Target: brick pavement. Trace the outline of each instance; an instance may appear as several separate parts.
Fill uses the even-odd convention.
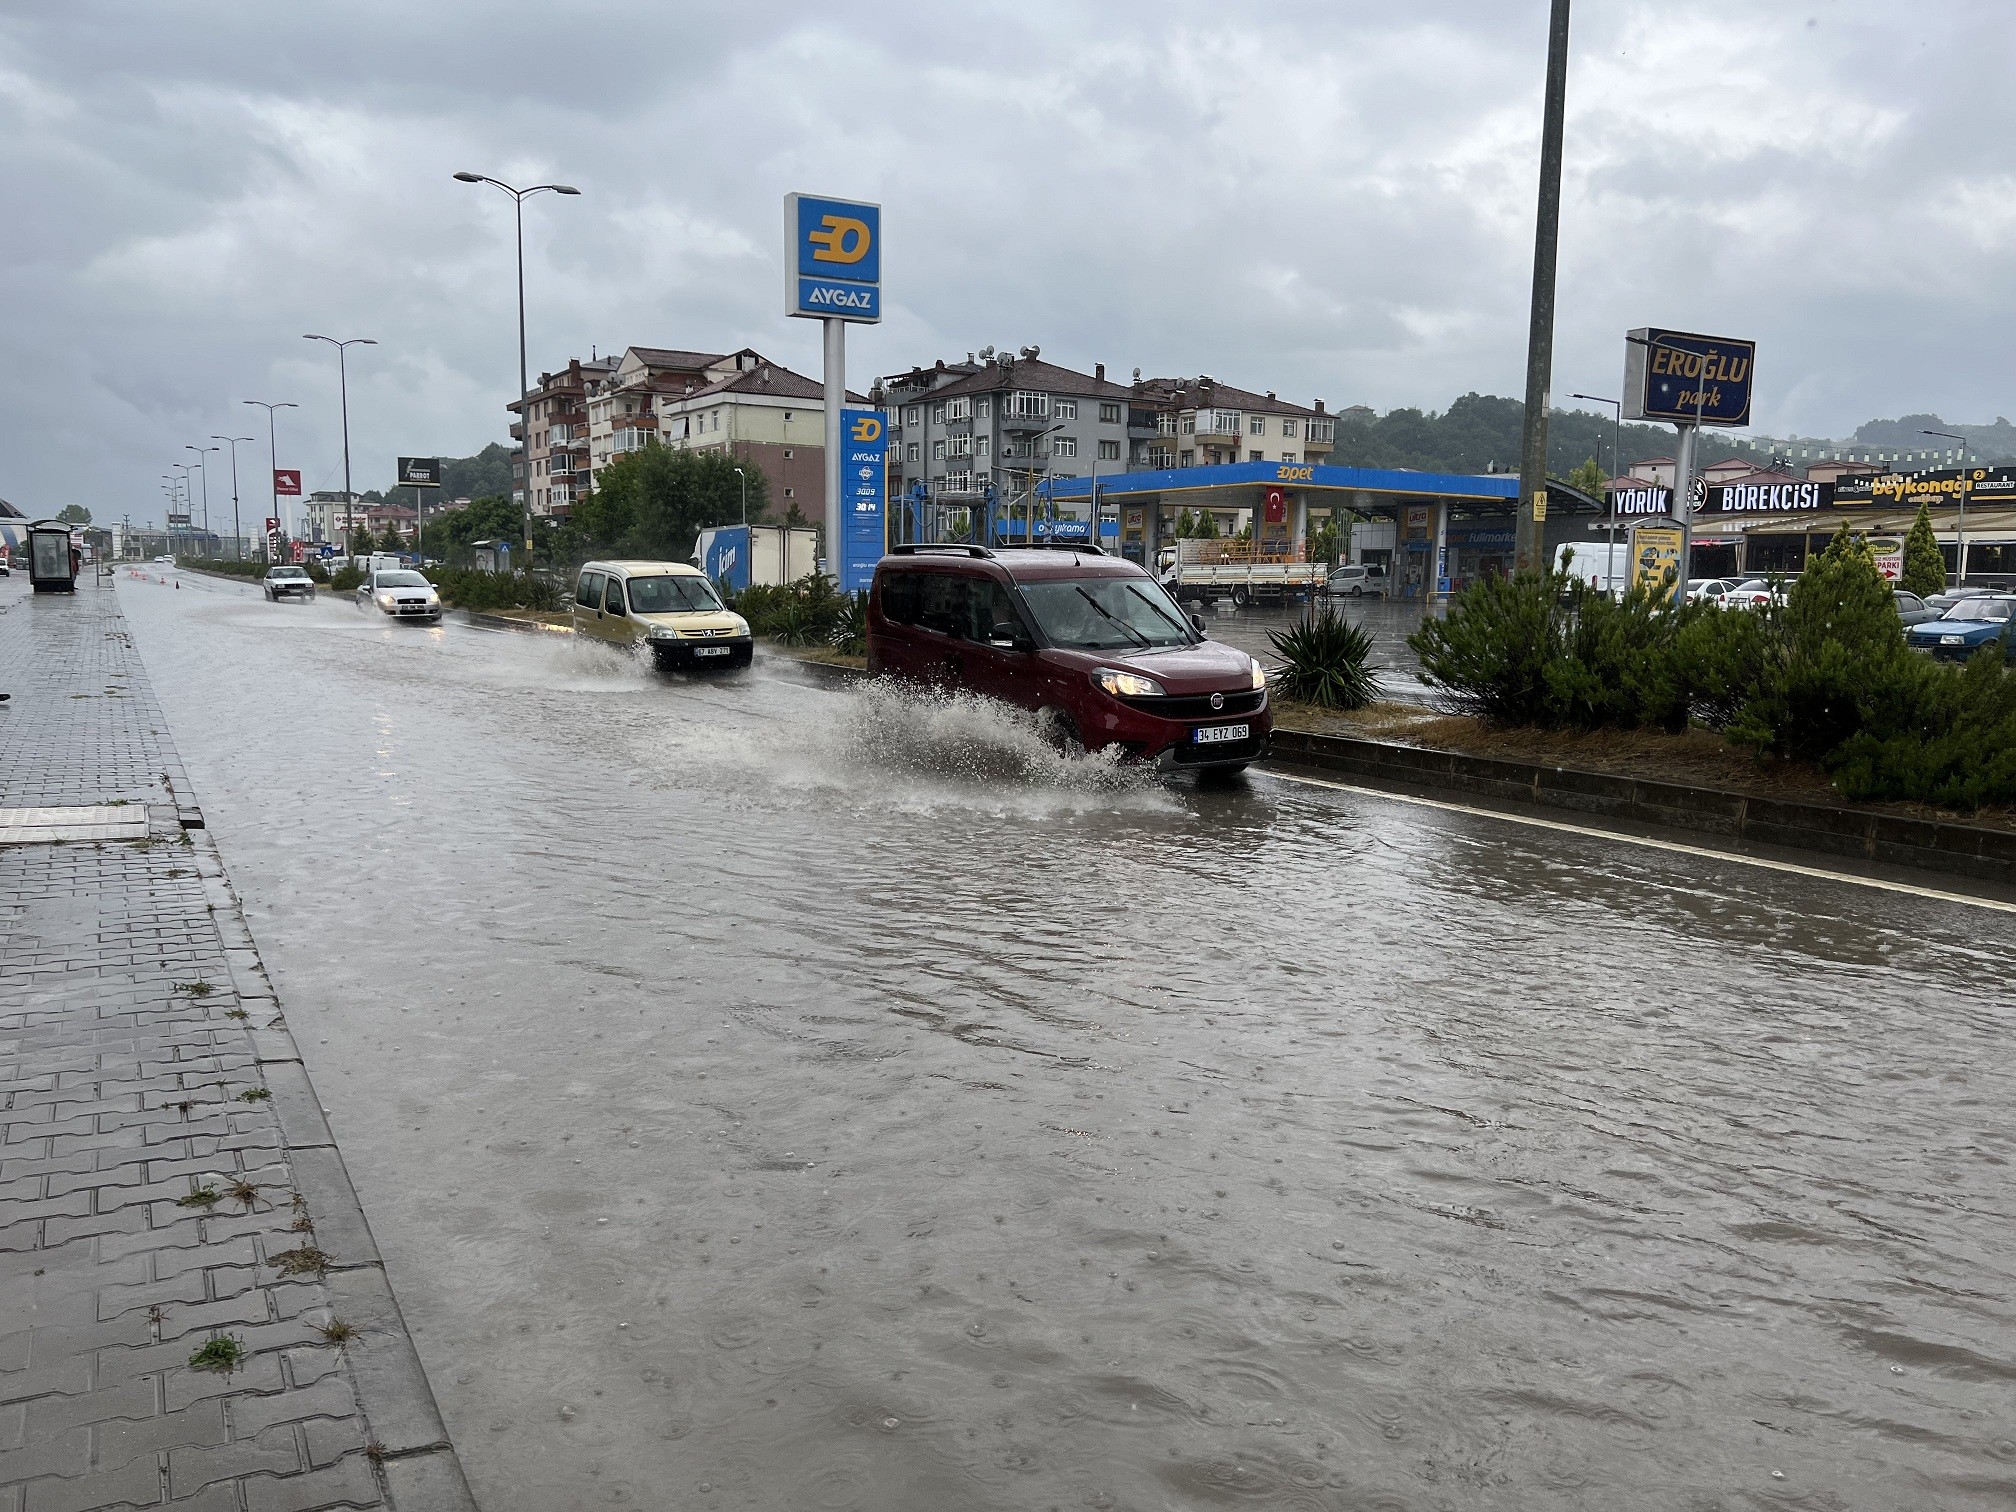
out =
[[[341,1161],[215,849],[210,843],[112,588],[34,599],[19,578],[0,581],[0,690],[0,807],[124,801],[147,806],[151,834],[139,842],[0,845],[0,1512],[78,1512],[107,1507],[169,1507],[201,1512],[300,1512],[338,1506],[425,1512],[474,1508]],[[190,1357],[216,1340],[234,1340],[240,1356],[227,1371],[197,1368]],[[323,1331],[338,1321],[359,1332],[343,1343]]]

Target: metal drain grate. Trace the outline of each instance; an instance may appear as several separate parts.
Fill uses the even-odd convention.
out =
[[[149,829],[147,809],[141,804],[0,809],[0,844],[36,844],[73,841],[120,841],[146,839]]]

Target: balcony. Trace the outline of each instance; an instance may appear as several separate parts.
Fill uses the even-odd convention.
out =
[[[1051,459],[1047,453],[1035,454],[1004,453],[999,458],[998,465],[1001,470],[1016,474],[1046,471]]]
[[[1235,445],[1242,444],[1245,434],[1241,415],[1237,412],[1217,410],[1199,410],[1195,416],[1195,437],[1200,442],[1208,441]]]

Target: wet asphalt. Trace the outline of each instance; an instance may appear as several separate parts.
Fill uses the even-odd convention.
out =
[[[334,1127],[480,1503],[489,1512],[577,1508],[2007,1508],[2016,1498],[2012,1021],[2005,914],[1256,776],[1209,788],[1054,758],[1021,721],[989,707],[812,686],[769,664],[721,681],[677,680],[568,638],[388,624],[339,600],[270,607],[250,587],[188,576],[182,589],[122,579],[121,601]]]

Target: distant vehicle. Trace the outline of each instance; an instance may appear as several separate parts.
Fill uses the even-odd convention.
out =
[[[152,559],[154,565],[173,566],[177,564],[174,555],[159,555]]]
[[[1177,541],[1173,561],[1159,560],[1161,586],[1182,602],[1212,602],[1227,595],[1241,608],[1257,602],[1275,602],[1320,590],[1326,576],[1324,565],[1318,562],[1253,560],[1239,556],[1236,542],[1208,538],[1187,538]]]
[[[1555,549],[1554,568],[1557,572],[1564,571],[1594,589],[1620,597],[1626,592],[1632,581],[1631,551],[1628,540],[1593,540],[1576,543],[1564,543]]]
[[[1942,613],[1957,603],[1969,598],[1995,596],[2000,590],[1979,586],[1953,588],[1928,596],[1926,602],[1928,606]]]
[[[291,565],[275,565],[269,569],[262,581],[262,592],[268,601],[277,603],[284,598],[298,598],[312,600],[316,594],[314,581],[303,567]]]
[[[575,633],[621,644],[648,646],[659,666],[699,669],[747,667],[753,658],[753,638],[747,621],[724,605],[704,570],[685,563],[645,560],[622,560],[585,563],[577,579],[571,617]]]
[[[388,616],[396,619],[440,623],[442,608],[436,588],[421,573],[408,569],[379,570],[369,572],[357,590],[356,598],[360,609],[375,607]]]
[[[1721,601],[1723,607],[1753,609],[1776,603],[1782,605],[1785,601],[1785,591],[1781,588],[1774,588],[1770,582],[1761,578],[1752,578],[1737,584],[1724,595]]]
[[[2016,662],[2016,595],[1973,595],[1951,606],[1941,617],[1911,626],[1906,632],[1909,645],[1944,660],[1965,661],[1983,646],[2002,640],[2006,660]]]
[[[7,558],[4,554],[0,554],[0,576],[11,576],[11,567]]]
[[[1895,603],[1901,623],[1906,627],[1938,618],[1941,611],[1931,607],[1925,599],[1904,589],[1893,589]]]
[[[713,581],[737,592],[751,586],[774,586],[803,579],[817,569],[817,532],[809,528],[737,525],[711,528],[698,532],[692,561]]]
[[[1387,577],[1383,567],[1361,564],[1335,566],[1324,579],[1320,592],[1327,596],[1341,596],[1360,597],[1367,595],[1384,596],[1387,590]]]
[[[970,691],[1031,711],[1049,740],[1065,750],[1116,748],[1126,757],[1168,767],[1236,772],[1264,753],[1271,733],[1265,670],[1246,652],[1210,640],[1141,566],[1092,550],[920,546],[895,548],[878,563],[870,593],[867,635],[870,672],[929,688]]]
[[[1723,578],[1690,579],[1688,586],[1688,601],[1706,601],[1721,607],[1725,597],[1739,585],[1736,580]]]

